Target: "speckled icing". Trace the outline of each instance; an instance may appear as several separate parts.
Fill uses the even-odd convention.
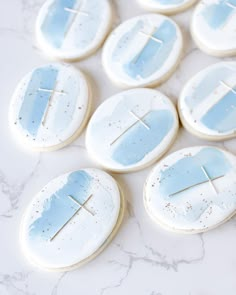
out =
[[[146,209],[152,218],[164,226],[172,230],[187,232],[201,232],[212,228],[220,224],[231,217],[234,213],[236,209],[236,157],[229,153],[214,147],[192,147],[178,151],[170,155],[159,163],[153,170],[149,176],[145,186],[144,196]]]
[[[217,139],[219,140],[236,136],[236,62],[221,62],[207,68],[196,75],[187,83],[182,92],[179,101],[179,108],[180,116],[185,127],[197,135],[211,139]]]
[[[86,139],[86,143],[89,153],[103,166],[111,170],[120,172],[139,169],[151,163],[161,156],[168,148],[174,139],[178,128],[178,119],[176,111],[169,99],[158,91],[144,88],[142,89],[134,89],[117,94],[105,101],[96,111],[92,117],[87,129]]]
[[[102,247],[111,234],[118,221],[121,206],[121,202],[119,189],[114,179],[104,172],[96,169],[84,169],[63,175],[49,182],[36,196],[28,208],[22,222],[21,241],[24,251],[27,256],[31,261],[44,268],[55,270],[61,270],[76,266],[77,264],[82,263]]]
[[[236,33],[235,29],[236,15],[236,0],[202,0],[197,7],[195,11],[193,16],[192,29],[193,36],[195,40],[201,49],[213,54],[214,55],[231,55],[236,53]]]
[[[182,36],[180,31],[176,24],[170,19],[164,16],[155,14],[149,14],[133,18],[123,23],[117,28],[113,32],[108,39],[105,44],[102,57],[104,67],[110,78],[120,84],[127,86],[144,86],[161,83],[170,73],[178,63],[182,49]]]
[[[140,4],[141,4],[148,9],[150,9],[150,10],[162,13],[166,13],[169,14],[181,11],[188,8],[189,7],[194,3],[197,1],[195,0],[139,0]]]
[[[102,42],[109,30],[111,21],[111,10],[109,2],[105,0],[47,0],[40,10],[37,21],[36,30],[38,41],[42,48],[47,54],[64,59],[74,59],[81,58],[93,52]]]
[[[19,84],[14,94],[10,109],[10,123],[16,135],[25,143],[35,149],[44,150],[59,147],[73,136],[82,128],[86,120],[87,114],[89,110],[89,90],[87,82],[83,74],[71,66],[60,64],[53,64],[40,67],[35,69],[23,78]]]

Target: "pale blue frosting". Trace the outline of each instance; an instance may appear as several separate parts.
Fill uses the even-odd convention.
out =
[[[220,132],[228,132],[236,128],[236,94],[232,91],[229,90],[227,94],[222,97],[213,107],[205,113],[203,109],[201,121],[207,128]],[[200,106],[202,102],[208,98],[220,85],[220,81],[224,81],[228,78],[232,77],[236,74],[236,70],[234,70],[229,67],[223,65],[217,68],[214,68],[205,75],[198,84],[197,86],[194,86],[194,90],[193,94],[185,97],[185,101],[190,110],[194,110],[195,107]]]
[[[161,40],[162,44],[150,39],[141,52],[126,64],[122,65],[124,70],[131,78],[137,79],[140,77],[147,78],[153,74],[161,68],[170,55],[172,51],[177,38],[177,34],[176,27],[173,23],[168,20],[164,20],[154,33],[153,36]],[[112,55],[112,59],[115,61],[119,61],[120,55],[122,55],[132,42],[133,38],[139,33],[144,26],[144,22],[140,20],[133,28],[120,39],[115,48]],[[144,39],[149,37],[143,36]]]
[[[56,65],[51,65],[39,68],[38,68],[32,72],[30,80],[28,83],[21,105],[16,123],[21,125],[26,132],[28,134],[34,138],[36,137],[48,108],[49,106],[49,100],[51,96],[50,92],[41,91],[39,88],[51,90],[58,88],[57,91],[63,91],[60,87],[60,81],[58,80],[61,68]],[[64,131],[70,124],[74,115],[80,91],[80,85],[77,77],[70,76],[67,74],[62,82],[64,95],[57,94],[57,100],[54,104],[54,109],[55,115],[53,118],[53,122],[50,126],[50,133],[56,133]]]
[[[193,109],[202,103],[219,85],[220,81],[222,81],[226,79],[234,74],[236,74],[236,70],[230,69],[231,68],[225,66],[221,66],[221,67],[213,69],[206,74],[201,80],[195,88],[194,86],[194,91],[192,95],[190,96],[186,96],[185,100],[188,106],[192,109]]]
[[[40,28],[45,39],[53,48],[58,49],[62,48],[66,38],[66,36],[75,18],[79,18],[79,24],[72,29],[77,31],[76,32],[78,36],[73,41],[72,47],[82,48],[86,48],[93,41],[96,36],[103,17],[103,5],[101,5],[95,0],[91,0],[84,2],[81,0],[54,0],[48,9],[48,12],[45,16]],[[81,2],[83,5],[81,10],[89,15],[80,14],[76,15],[64,9],[67,8],[77,10],[80,6]]]
[[[88,199],[89,195],[89,191],[91,187],[91,183],[94,179],[85,171],[80,171],[74,172],[68,175],[66,184],[47,199],[45,201],[43,205],[43,210],[40,217],[38,218],[30,225],[29,234],[30,239],[36,239],[39,237],[43,240],[49,240],[73,215],[80,207],[80,206],[71,200],[68,196],[71,196],[75,199],[81,204],[82,204]]]
[[[92,125],[90,129],[90,136],[92,139],[92,143],[94,146],[99,142],[98,150],[103,158],[102,154],[106,154],[106,145],[109,145],[108,149],[109,151],[109,157],[115,162],[125,167],[131,166],[137,164],[143,160],[146,156],[157,148],[174,128],[176,123],[174,115],[171,109],[150,110],[142,120],[150,128],[148,129],[140,122],[135,120],[130,121],[121,128],[119,127],[121,120],[127,120],[128,116],[124,118],[124,113],[128,114],[129,111],[140,112],[141,106],[135,104],[135,97],[129,96],[131,97],[124,96],[114,108],[110,116],[102,116],[102,119],[92,121]],[[107,139],[106,132],[109,132],[109,126],[113,125],[113,129],[118,127],[120,134],[133,123],[136,121],[136,123],[129,129],[111,146]],[[148,95],[146,103],[151,105],[150,98]],[[152,98],[156,100],[156,97]],[[105,140],[106,144],[103,144]]]
[[[150,129],[145,128],[141,122],[139,122],[134,126],[130,129],[127,132],[116,144],[112,155],[112,159],[121,164],[125,166],[135,164],[141,161],[144,157],[158,146],[166,136],[169,132],[173,126],[174,122],[173,114],[169,110],[151,111],[144,119],[144,122],[148,125]]]
[[[66,33],[74,16],[74,14],[70,13],[64,9],[66,7],[72,9],[76,9],[76,6],[80,4],[81,0],[80,1],[74,0],[55,0],[49,8],[49,10],[41,27],[42,32],[43,32],[45,37],[49,43],[51,43],[54,47],[59,48],[62,46],[65,36]]]
[[[185,193],[185,201],[191,204],[191,199],[193,195],[192,191],[194,187],[189,189],[189,198],[186,198],[186,189],[183,193],[179,192],[192,186],[200,186],[203,182],[209,180],[200,167],[203,166],[209,176],[209,178],[213,180],[218,177],[227,175],[232,168],[230,163],[222,151],[210,147],[208,148],[204,148],[194,156],[187,156],[181,159],[161,172],[159,181],[160,185],[159,188],[162,198],[176,206],[179,218],[192,222],[198,220],[208,207],[213,203],[223,210],[236,205],[236,198],[233,193],[229,193],[224,199],[222,194],[214,195],[214,197],[208,197],[212,195],[210,186],[209,189],[209,195],[204,194],[202,198],[206,201],[199,200],[199,203],[194,203],[194,207],[188,210],[183,211],[184,206],[188,205],[184,203],[181,208],[180,201]]]
[[[219,131],[220,132],[228,132],[236,128],[236,94],[231,91],[230,91],[202,117],[201,122],[210,129]]]
[[[27,130],[30,135],[36,136],[39,128],[42,122],[51,94],[48,92],[39,91],[39,88],[50,89],[54,89],[57,79],[58,73],[58,69],[52,66],[47,66],[49,67],[44,67],[36,69],[32,74],[30,81],[27,86],[27,87],[22,103],[19,113],[19,122],[23,128]]]
[[[200,183],[207,180],[207,179],[201,168],[202,165],[206,170],[208,174],[211,179],[224,175],[230,170],[231,166],[228,162],[223,153],[217,149],[211,148],[204,148],[198,153],[194,156],[185,157],[179,160],[173,165],[161,172],[160,181],[160,191],[163,197],[167,198],[181,198],[181,194],[171,197],[171,195],[186,188]]]
[[[236,0],[218,0],[218,2],[213,4],[207,5],[205,9],[203,10],[202,14],[205,20],[211,28],[215,30],[219,29],[226,24],[231,16],[234,12],[234,8],[227,5],[227,2],[235,6],[236,6]]]

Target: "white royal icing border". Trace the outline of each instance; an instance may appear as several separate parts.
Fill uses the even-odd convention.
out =
[[[236,35],[235,30],[236,12],[236,0],[222,0],[220,4],[219,0],[210,0],[206,1],[202,0],[197,6],[193,14],[191,26],[192,37],[199,48],[203,51],[211,55],[218,56],[231,56],[236,54]],[[220,7],[220,5],[230,5],[226,7],[232,10],[228,16],[220,18],[217,13],[222,16],[225,10]],[[213,5],[219,5],[218,13],[216,9],[213,11],[216,15],[214,16],[212,8],[213,8]],[[212,17],[209,19],[205,18],[210,16]],[[207,11],[211,8],[211,12]],[[235,3],[230,2],[234,1]]]
[[[141,169],[153,163],[164,154],[175,140],[179,126],[178,115],[174,106],[170,100],[164,95],[156,90],[144,88],[138,88],[119,93],[106,100],[94,113],[88,125],[86,136],[86,144],[89,154],[101,165],[107,169],[117,172],[127,172]]]
[[[22,249],[24,253],[30,262],[46,270],[55,271],[63,271],[72,270],[88,262],[97,256],[111,241],[118,230],[122,220],[124,212],[124,200],[116,181],[108,174],[98,169],[90,168],[76,171],[59,176],[47,184],[35,197],[27,209],[23,217],[21,225],[20,238]],[[78,180],[81,186],[80,191],[86,195],[86,199],[83,203],[82,207],[71,199],[67,199],[69,204],[66,208],[66,204],[58,204],[70,189],[68,186],[68,178],[77,173],[82,173],[82,180]],[[53,207],[57,208],[60,226],[56,226],[57,222],[51,219],[50,211]],[[65,207],[68,211],[68,216],[72,218],[65,217],[63,212],[59,212]],[[55,230],[59,229],[58,234],[51,239],[46,236],[50,237]],[[65,227],[62,227],[62,219],[69,220]],[[78,199],[82,197],[77,195],[73,198]],[[83,176],[85,181],[82,187]],[[75,180],[74,185],[79,186]],[[49,208],[48,199],[51,203]],[[54,203],[52,205],[52,194]]]
[[[70,30],[66,29],[66,37],[61,45],[56,46],[49,43],[46,39],[45,35],[42,31],[41,27],[49,13],[48,11],[53,3],[59,0],[47,0],[41,8],[36,21],[36,38],[38,44],[45,54],[53,58],[69,61],[72,61],[84,58],[92,54],[101,46],[111,27],[113,14],[111,6],[108,0],[75,0],[75,7],[81,6],[81,13],[80,17],[72,18],[71,23],[73,20]],[[95,24],[96,18],[96,11],[98,16],[102,18],[99,24]],[[67,11],[69,13],[74,14],[78,8],[74,8]],[[91,37],[88,36],[90,32],[88,26],[91,26]],[[81,31],[83,27],[87,27],[85,31]],[[90,16],[90,23],[87,21]],[[52,35],[57,35],[54,31]],[[85,43],[87,45],[83,47]],[[93,38],[91,43],[91,38]]]
[[[194,76],[187,82],[182,91],[178,103],[178,107],[181,121],[185,128],[196,136],[210,140],[224,140],[236,137],[236,123],[234,125],[236,113],[236,91],[234,90],[236,86],[236,62],[220,62],[205,68]],[[218,108],[218,114],[216,111]]]
[[[82,72],[70,65],[56,63],[43,66],[36,68],[26,75],[19,83],[13,95],[9,110],[9,123],[13,133],[19,143],[36,151],[51,151],[59,149],[69,144],[79,136],[87,122],[91,107],[91,91],[86,78]],[[32,82],[32,78],[36,73],[51,68],[57,70],[58,72],[54,82],[56,86],[56,90],[65,91],[66,93],[62,95],[58,94],[58,100],[60,95],[61,101],[55,100],[55,93],[52,99],[50,97],[46,108],[44,112],[43,118],[47,117],[47,120],[41,119],[36,136],[29,133],[29,122],[23,126],[20,115],[22,111],[23,102],[24,104],[25,115],[29,117],[30,110],[27,110],[29,103],[26,102],[26,96],[29,100],[29,89]],[[35,91],[35,99],[42,99],[37,90],[37,94]],[[63,120],[66,120],[67,127],[63,128]],[[44,91],[41,94],[49,93]],[[38,108],[34,108],[36,113]],[[34,122],[34,116],[31,121]],[[64,90],[68,88],[68,92]],[[31,99],[30,103],[34,101]],[[41,83],[39,80],[38,85]],[[59,122],[60,126],[56,123]],[[47,84],[47,78],[45,83]]]
[[[169,18],[163,15],[157,14],[145,14],[128,20],[119,25],[109,36],[104,45],[102,55],[102,62],[106,72],[112,81],[123,87],[139,87],[152,86],[160,84],[167,80],[177,67],[179,63],[182,54],[183,44],[182,34],[177,24]],[[151,56],[148,51],[152,50],[152,60],[148,63],[146,58]],[[167,43],[163,38],[169,38]],[[154,35],[161,36],[162,40]]]
[[[169,15],[181,12],[187,9],[193,5],[197,0],[182,0],[181,3],[173,3],[165,4],[160,2],[162,1],[154,0],[138,0],[138,1],[142,6],[148,10],[152,11]]]
[[[166,229],[171,231],[185,233],[195,233],[204,232],[220,225],[230,219],[236,213],[236,158],[233,154],[215,147],[205,146],[203,147],[191,147],[180,150],[171,154],[156,165],[148,177],[144,187],[144,204],[147,212],[152,219]],[[187,161],[185,164],[182,160]],[[202,179],[198,180],[199,176]]]

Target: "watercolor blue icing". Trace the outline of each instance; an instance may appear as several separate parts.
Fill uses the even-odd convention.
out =
[[[72,173],[68,176],[66,184],[45,201],[43,210],[40,217],[33,222],[30,226],[29,231],[29,235],[31,239],[38,239],[49,240],[73,215],[80,207],[80,206],[67,197],[70,195],[75,198],[78,202],[82,204],[88,199],[89,195],[89,191],[91,187],[91,183],[93,179],[87,172],[83,171],[78,171]]]
[[[142,49],[141,53],[139,53],[128,63],[123,66],[126,73],[131,77],[137,80],[139,77],[146,78],[150,76],[162,67],[171,53],[173,49],[177,36],[176,28],[174,24],[168,20],[165,20],[155,32],[152,36],[157,38],[162,41],[162,44],[157,42],[150,38],[146,46]],[[122,45],[118,42],[117,46],[119,47]],[[149,37],[143,36],[144,39]]]
[[[186,96],[185,100],[187,105],[192,109],[197,106],[201,104],[210,94],[214,92],[216,88],[220,85],[220,81],[224,81],[226,79],[231,76],[236,75],[236,68],[235,70],[231,69],[230,68],[225,66],[223,66],[213,69],[208,73],[202,79],[196,87],[194,87],[194,91],[191,96]]]
[[[215,30],[219,29],[226,24],[231,16],[234,12],[235,8],[229,6],[227,3],[231,4],[236,7],[236,0],[219,0],[217,3],[209,5],[203,10],[202,14],[205,20],[211,28]]]
[[[76,33],[79,35],[73,41],[72,46],[80,48],[84,48],[89,45],[93,41],[97,34],[99,26],[103,18],[103,10],[104,6],[95,1],[90,0],[86,2],[75,0],[55,0],[50,6],[41,26],[41,31],[46,41],[54,48],[58,49],[62,48],[64,42],[67,34],[75,18],[80,17],[80,25],[76,27]],[[65,8],[75,9],[74,10],[80,9],[81,3],[83,12],[89,11],[89,15],[77,14],[65,10]],[[84,9],[83,7],[85,2],[86,6]]]
[[[130,129],[114,144],[115,146],[114,150],[112,154],[112,159],[117,162],[125,166],[132,165],[137,163],[141,161],[145,156],[156,148],[167,135],[173,126],[174,122],[173,116],[171,112],[167,110],[162,110],[160,111],[152,111],[144,117],[144,121],[150,129],[145,128],[142,123],[139,122]]]
[[[80,1],[76,0],[55,0],[51,5],[42,25],[41,24],[41,29],[43,33],[46,40],[50,43],[56,48],[60,48],[62,45],[65,38],[65,36],[68,30],[75,15],[65,10],[65,8],[76,9],[76,6],[80,4]]]
[[[24,129],[26,129],[29,134],[35,137],[39,128],[41,124],[46,110],[48,106],[49,98],[50,100],[51,93],[47,92],[39,91],[39,88],[50,89],[54,89],[57,79],[58,73],[58,69],[51,66],[47,66],[49,67],[44,67],[36,69],[32,74],[31,78],[26,90],[25,94],[19,113],[19,122]]]
[[[198,220],[208,207],[213,203],[223,210],[230,208],[236,204],[236,197],[232,193],[223,199],[221,194],[217,195],[214,195],[214,198],[203,196],[205,202],[200,201],[194,204],[192,208],[187,208],[189,203],[191,205],[191,187],[189,190],[189,196],[183,200],[183,193],[176,193],[195,185],[201,185],[202,182],[207,181],[207,177],[202,170],[201,165],[205,168],[210,179],[214,179],[221,176],[225,176],[232,168],[231,165],[222,152],[216,149],[208,147],[203,149],[194,156],[188,156],[179,160],[174,164],[161,172],[160,179],[160,185],[159,189],[162,197],[175,206],[175,213],[177,213],[179,218],[191,222]],[[181,205],[178,203],[182,200],[183,204]]]
[[[204,148],[198,153],[194,156],[189,157],[185,157],[176,162],[175,164],[161,172],[160,183],[160,191],[163,197],[168,198],[166,199],[181,197],[181,194],[170,197],[173,194],[189,187],[203,182],[207,180],[207,179],[201,168],[202,165],[206,170],[210,178],[213,179],[226,174],[231,167],[227,160],[222,152],[216,149],[212,148]]]
[[[236,129],[236,94],[231,91],[230,91],[217,103],[202,117],[201,121],[207,128],[221,132],[227,132],[233,130],[231,129]]]

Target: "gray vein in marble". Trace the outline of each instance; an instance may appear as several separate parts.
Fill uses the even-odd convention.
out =
[[[10,218],[13,216],[13,212],[17,210],[18,208],[19,201],[20,197],[24,191],[25,188],[28,183],[34,176],[37,172],[41,162],[41,153],[34,167],[27,177],[19,184],[13,184],[9,182],[3,171],[0,170],[0,189],[3,195],[8,199],[10,204],[10,208],[0,214],[0,218]]]
[[[27,283],[26,283],[31,273],[31,272],[26,273],[20,272],[16,272],[12,274],[12,275],[0,273],[0,285],[4,286],[4,287],[8,293],[8,294],[13,295],[21,295],[19,294],[28,295],[35,295],[35,293],[29,291],[28,288]],[[22,287],[19,287],[18,284],[23,285]]]

